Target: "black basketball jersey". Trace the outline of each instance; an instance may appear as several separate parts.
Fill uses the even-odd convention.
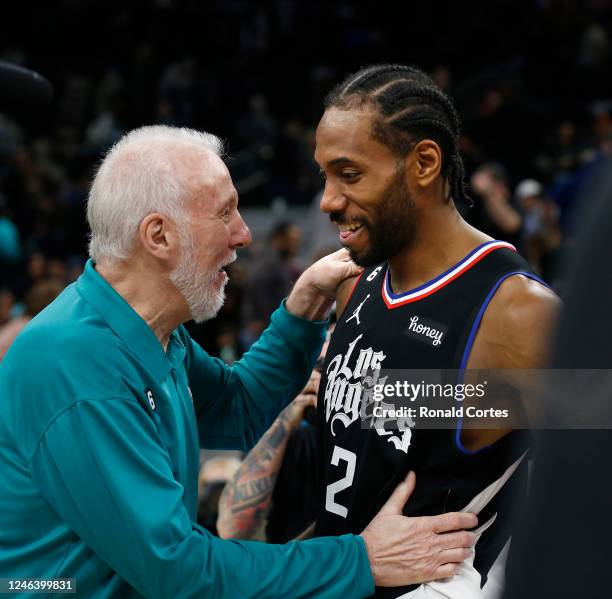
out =
[[[477,331],[485,311],[496,290],[507,277],[518,274],[536,279],[525,260],[507,242],[492,241],[481,244],[453,267],[428,283],[402,294],[392,293],[387,263],[365,270],[358,281],[331,338],[319,388],[318,410],[319,474],[317,535],[358,534],[365,528],[409,470],[414,470],[417,477],[416,488],[404,510],[410,516],[432,515],[467,509],[478,512],[479,525],[487,525],[477,544],[473,566],[483,586],[488,571],[510,536],[510,516],[520,508],[526,489],[528,433],[520,430],[510,433],[491,446],[471,453],[461,445],[460,422],[455,430],[429,430],[406,426],[403,430],[385,431],[362,428],[359,417],[363,374],[385,369],[464,369]],[[417,586],[399,588],[377,588],[376,597],[398,597]]]

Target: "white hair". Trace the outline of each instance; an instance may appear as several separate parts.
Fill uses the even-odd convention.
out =
[[[157,125],[139,128],[129,132],[109,150],[99,167],[92,184],[87,203],[87,218],[91,231],[89,254],[96,262],[124,260],[131,254],[139,225],[148,214],[155,212],[163,213],[179,224],[185,224],[184,200],[187,195],[187,182],[177,171],[176,151],[194,147],[211,151],[218,156],[222,155],[223,147],[220,139],[211,134],[190,129]]]

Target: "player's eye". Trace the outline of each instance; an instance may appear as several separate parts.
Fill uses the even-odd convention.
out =
[[[359,177],[360,173],[358,171],[350,170],[346,170],[341,172],[341,176],[343,180],[348,181],[354,181],[355,179]]]
[[[327,181],[327,176],[325,172],[321,169],[319,170],[319,174],[321,178],[324,182]]]

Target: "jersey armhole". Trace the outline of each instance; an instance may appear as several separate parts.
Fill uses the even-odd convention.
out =
[[[347,305],[349,304],[348,303],[352,297],[363,275],[363,270],[358,276],[347,298]]]
[[[513,276],[521,275],[538,282],[550,289],[549,285],[536,275],[525,271],[512,271],[501,276],[492,287],[483,302],[472,325],[459,367],[458,380],[459,384],[463,383],[466,367],[469,359],[476,335],[480,327],[485,312],[502,283],[507,279]],[[458,418],[455,436],[455,444],[457,449],[462,453],[466,455],[474,455],[490,447],[491,446],[485,446],[477,450],[472,451],[463,446],[461,441],[462,423],[462,418]]]
[[[338,319],[346,310],[363,275],[364,271],[362,271],[357,277],[348,295],[347,296],[341,313],[338,313],[338,311],[336,308],[336,318]]]

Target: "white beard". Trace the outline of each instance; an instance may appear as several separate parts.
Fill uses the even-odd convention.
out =
[[[197,267],[197,251],[191,235],[183,230],[180,231],[181,255],[178,265],[170,274],[170,280],[183,296],[189,308],[192,318],[197,324],[214,318],[222,307],[225,299],[225,293],[224,289],[227,279],[220,289],[215,289],[214,282],[218,275],[218,269],[212,272],[208,271],[198,272]]]

